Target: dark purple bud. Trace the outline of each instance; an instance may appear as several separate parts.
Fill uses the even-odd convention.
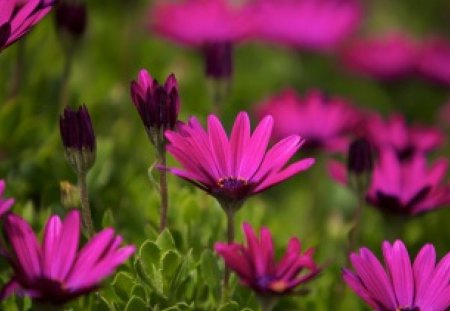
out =
[[[0,50],[1,52],[2,48],[7,42],[10,36],[11,32],[11,27],[10,23],[6,23],[0,26]]]
[[[232,76],[233,68],[233,46],[231,42],[214,42],[208,43],[204,46],[205,70],[206,76],[210,77],[217,80],[224,79],[228,79]]]
[[[84,33],[86,28],[87,22],[87,10],[85,4],[72,1],[61,1],[56,8],[56,12],[55,17],[57,27],[59,31],[64,32],[68,34],[72,37],[76,39],[80,38]]]
[[[64,147],[67,149],[72,149],[80,151],[88,150],[89,151],[95,151],[96,147],[96,139],[94,133],[90,116],[88,111],[85,105],[81,105],[77,111],[73,110],[67,106],[60,118],[60,132]]]
[[[370,143],[367,139],[363,138],[358,138],[351,143],[349,148],[348,157],[347,167],[349,172],[358,175],[372,172],[373,168],[373,155],[372,148]]]
[[[179,107],[179,99],[177,82],[175,77],[172,73],[167,79],[164,86],[158,84],[150,75],[146,70],[141,70],[136,81],[132,81],[130,89],[132,100],[154,144],[166,129],[173,129],[177,123]],[[151,137],[155,135],[159,137]]]

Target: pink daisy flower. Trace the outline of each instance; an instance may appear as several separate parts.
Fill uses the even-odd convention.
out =
[[[303,159],[286,166],[287,163],[302,145],[303,139],[297,135],[292,135],[280,141],[269,150],[267,149],[273,126],[273,120],[272,116],[266,116],[258,125],[252,135],[250,129],[250,121],[247,113],[241,111],[235,120],[230,138],[228,137],[219,119],[214,115],[208,116],[207,131],[203,128],[195,117],[190,118],[188,123],[180,126],[179,132],[166,131],[165,135],[169,142],[167,149],[182,165],[184,169],[168,168],[170,172],[192,183],[215,197],[227,206],[232,205],[240,205],[247,197],[263,191],[278,184],[300,172],[309,169],[314,162],[313,158]]]
[[[275,251],[271,234],[267,228],[262,228],[259,239],[248,223],[243,223],[243,230],[246,237],[247,245],[242,245],[235,243],[215,243],[215,251],[225,260],[225,264],[238,275],[243,284],[251,288],[259,295],[279,295],[293,293],[297,287],[309,281],[318,275],[320,271],[313,259],[314,249],[309,249],[302,252],[301,242],[296,238],[291,238],[285,253],[281,260],[277,262],[275,258]]]
[[[45,226],[42,245],[38,240],[31,227],[19,216],[12,214],[6,216],[4,226],[7,240],[12,245],[8,257],[14,270],[13,277],[2,290],[0,297],[5,298],[13,293],[30,296],[34,299],[56,304],[62,304],[70,300],[94,290],[99,287],[102,280],[114,273],[117,267],[126,261],[135,251],[134,246],[119,247],[123,238],[115,235],[113,229],[105,229],[93,237],[83,248],[79,251],[80,227],[80,215],[78,211],[71,211],[63,221],[55,215],[50,218]]]
[[[361,19],[362,11],[361,5],[358,1],[350,0],[339,1],[335,0],[255,0],[254,9],[255,14],[258,18],[258,22],[256,32],[256,37],[271,42],[279,43],[298,48],[312,50],[327,51],[334,48],[351,35],[357,28]]]
[[[348,269],[343,269],[343,278],[347,285],[371,307],[375,310],[384,311],[446,311],[450,306],[450,252],[439,262],[436,262],[436,252],[433,244],[427,244],[421,249],[412,263],[407,249],[402,241],[398,240],[392,244],[386,241],[382,245],[384,261],[384,266],[368,248],[361,248],[358,253],[351,253],[350,258],[355,273]]]
[[[275,118],[274,132],[273,136],[277,139],[294,134],[299,135],[305,139],[306,146],[310,148],[320,148],[330,151],[347,151],[350,140],[349,134],[353,132],[359,123],[360,117],[359,112],[344,100],[340,98],[334,97],[329,98],[319,91],[310,91],[302,99],[292,90],[285,90],[280,94],[266,100],[257,106],[256,110],[259,117],[269,113]]]

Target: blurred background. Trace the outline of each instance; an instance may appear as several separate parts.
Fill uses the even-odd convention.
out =
[[[211,97],[213,83],[204,76],[202,55],[197,49],[179,45],[148,30],[150,2],[140,0],[118,1],[85,1],[88,14],[85,32],[73,48],[69,48],[57,31],[54,12],[50,13],[28,36],[0,53],[0,177],[7,181],[7,196],[16,198],[15,210],[40,228],[49,213],[63,213],[61,181],[76,183],[76,178],[66,162],[58,128],[58,120],[63,102],[73,106],[85,103],[90,111],[97,138],[97,161],[89,176],[89,190],[96,228],[112,224],[129,241],[138,245],[157,233],[159,197],[148,177],[148,169],[156,157],[130,97],[129,88],[140,68],[146,68],[159,82],[172,72],[177,76],[181,101],[180,121],[194,114],[203,122],[213,109]],[[290,86],[302,95],[310,89],[320,89],[326,94],[344,98],[354,106],[375,111],[385,116],[398,111],[410,122],[441,128],[448,133],[449,125],[440,121],[439,109],[450,100],[450,86],[412,75],[401,79],[387,81],[359,74],[345,66],[340,57],[340,49],[323,53],[253,40],[239,43],[235,50],[234,69],[229,95],[222,103],[222,121],[229,130],[238,111],[246,110],[253,115],[256,124],[255,105]],[[342,294],[341,289],[334,290],[339,280],[340,267],[345,264],[344,245],[356,199],[350,190],[334,182],[326,171],[327,159],[344,157],[315,152],[317,163],[314,167],[265,193],[252,198],[237,215],[239,224],[245,219],[257,227],[266,226],[272,230],[277,247],[282,251],[291,236],[299,236],[306,246],[317,248],[316,262],[328,264],[322,276],[308,286],[313,290],[309,296],[286,298],[274,310],[336,310],[332,307],[337,300],[345,300],[344,310],[366,310],[354,293]],[[446,0],[412,1],[363,1],[363,19],[353,37],[364,37],[393,30],[407,33],[418,40],[438,36],[450,41],[450,2]],[[225,239],[225,233],[216,229],[218,225],[225,229],[225,219],[220,208],[213,199],[174,176],[169,176],[170,198],[169,225],[182,250],[192,249],[197,254],[217,241]],[[364,211],[361,244],[369,247],[379,254],[382,240],[403,239],[413,255],[426,242],[434,242],[440,257],[450,249],[450,210],[446,208],[406,219],[386,220],[378,210],[367,206]],[[429,159],[450,156],[448,139],[443,148],[433,153]],[[312,154],[300,151],[298,157],[305,157]],[[170,157],[169,165],[179,165]],[[68,48],[74,56],[68,58]]]

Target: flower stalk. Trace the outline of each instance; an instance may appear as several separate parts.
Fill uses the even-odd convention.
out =
[[[161,202],[160,211],[160,225],[159,229],[161,233],[167,226],[168,208],[168,194],[167,175],[166,168],[165,170],[166,164],[166,154],[165,143],[160,143],[160,146],[158,148],[159,175],[159,189]]]
[[[88,196],[87,177],[87,173],[82,171],[78,175],[78,184],[80,193],[81,211],[82,218],[85,229],[89,238],[95,234],[95,230],[93,224],[91,213],[90,205]]]

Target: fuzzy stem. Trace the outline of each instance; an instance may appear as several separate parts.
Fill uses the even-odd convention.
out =
[[[259,295],[258,300],[261,306],[261,311],[271,311],[275,306],[277,301],[275,298],[267,296],[260,296]]]
[[[167,225],[168,203],[168,187],[167,182],[166,161],[166,151],[165,146],[163,143],[158,149],[159,160],[160,166],[159,171],[160,179],[159,177],[161,202],[160,211],[160,233],[165,229]]]
[[[95,233],[94,227],[93,225],[91,212],[89,202],[87,185],[86,176],[86,172],[80,172],[78,176],[78,181],[80,193],[81,211],[84,226],[88,237],[92,237]]]
[[[68,105],[69,89],[69,85],[70,77],[72,69],[73,57],[73,53],[72,49],[66,49],[65,56],[63,71],[61,76],[59,94],[59,98],[58,100],[60,112],[61,113],[66,105]]]
[[[234,242],[235,228],[234,218],[235,212],[233,208],[227,208],[226,210],[225,208],[227,219],[227,240],[228,244],[230,244]],[[225,268],[223,285],[222,292],[222,300],[224,301],[228,300],[229,292],[229,281],[231,273],[230,269],[226,266]]]
[[[364,195],[360,193],[358,193],[358,200],[355,212],[353,219],[353,225],[349,233],[349,252],[354,250],[356,247],[358,243],[358,239],[360,234],[360,227],[362,219],[364,200]]]

